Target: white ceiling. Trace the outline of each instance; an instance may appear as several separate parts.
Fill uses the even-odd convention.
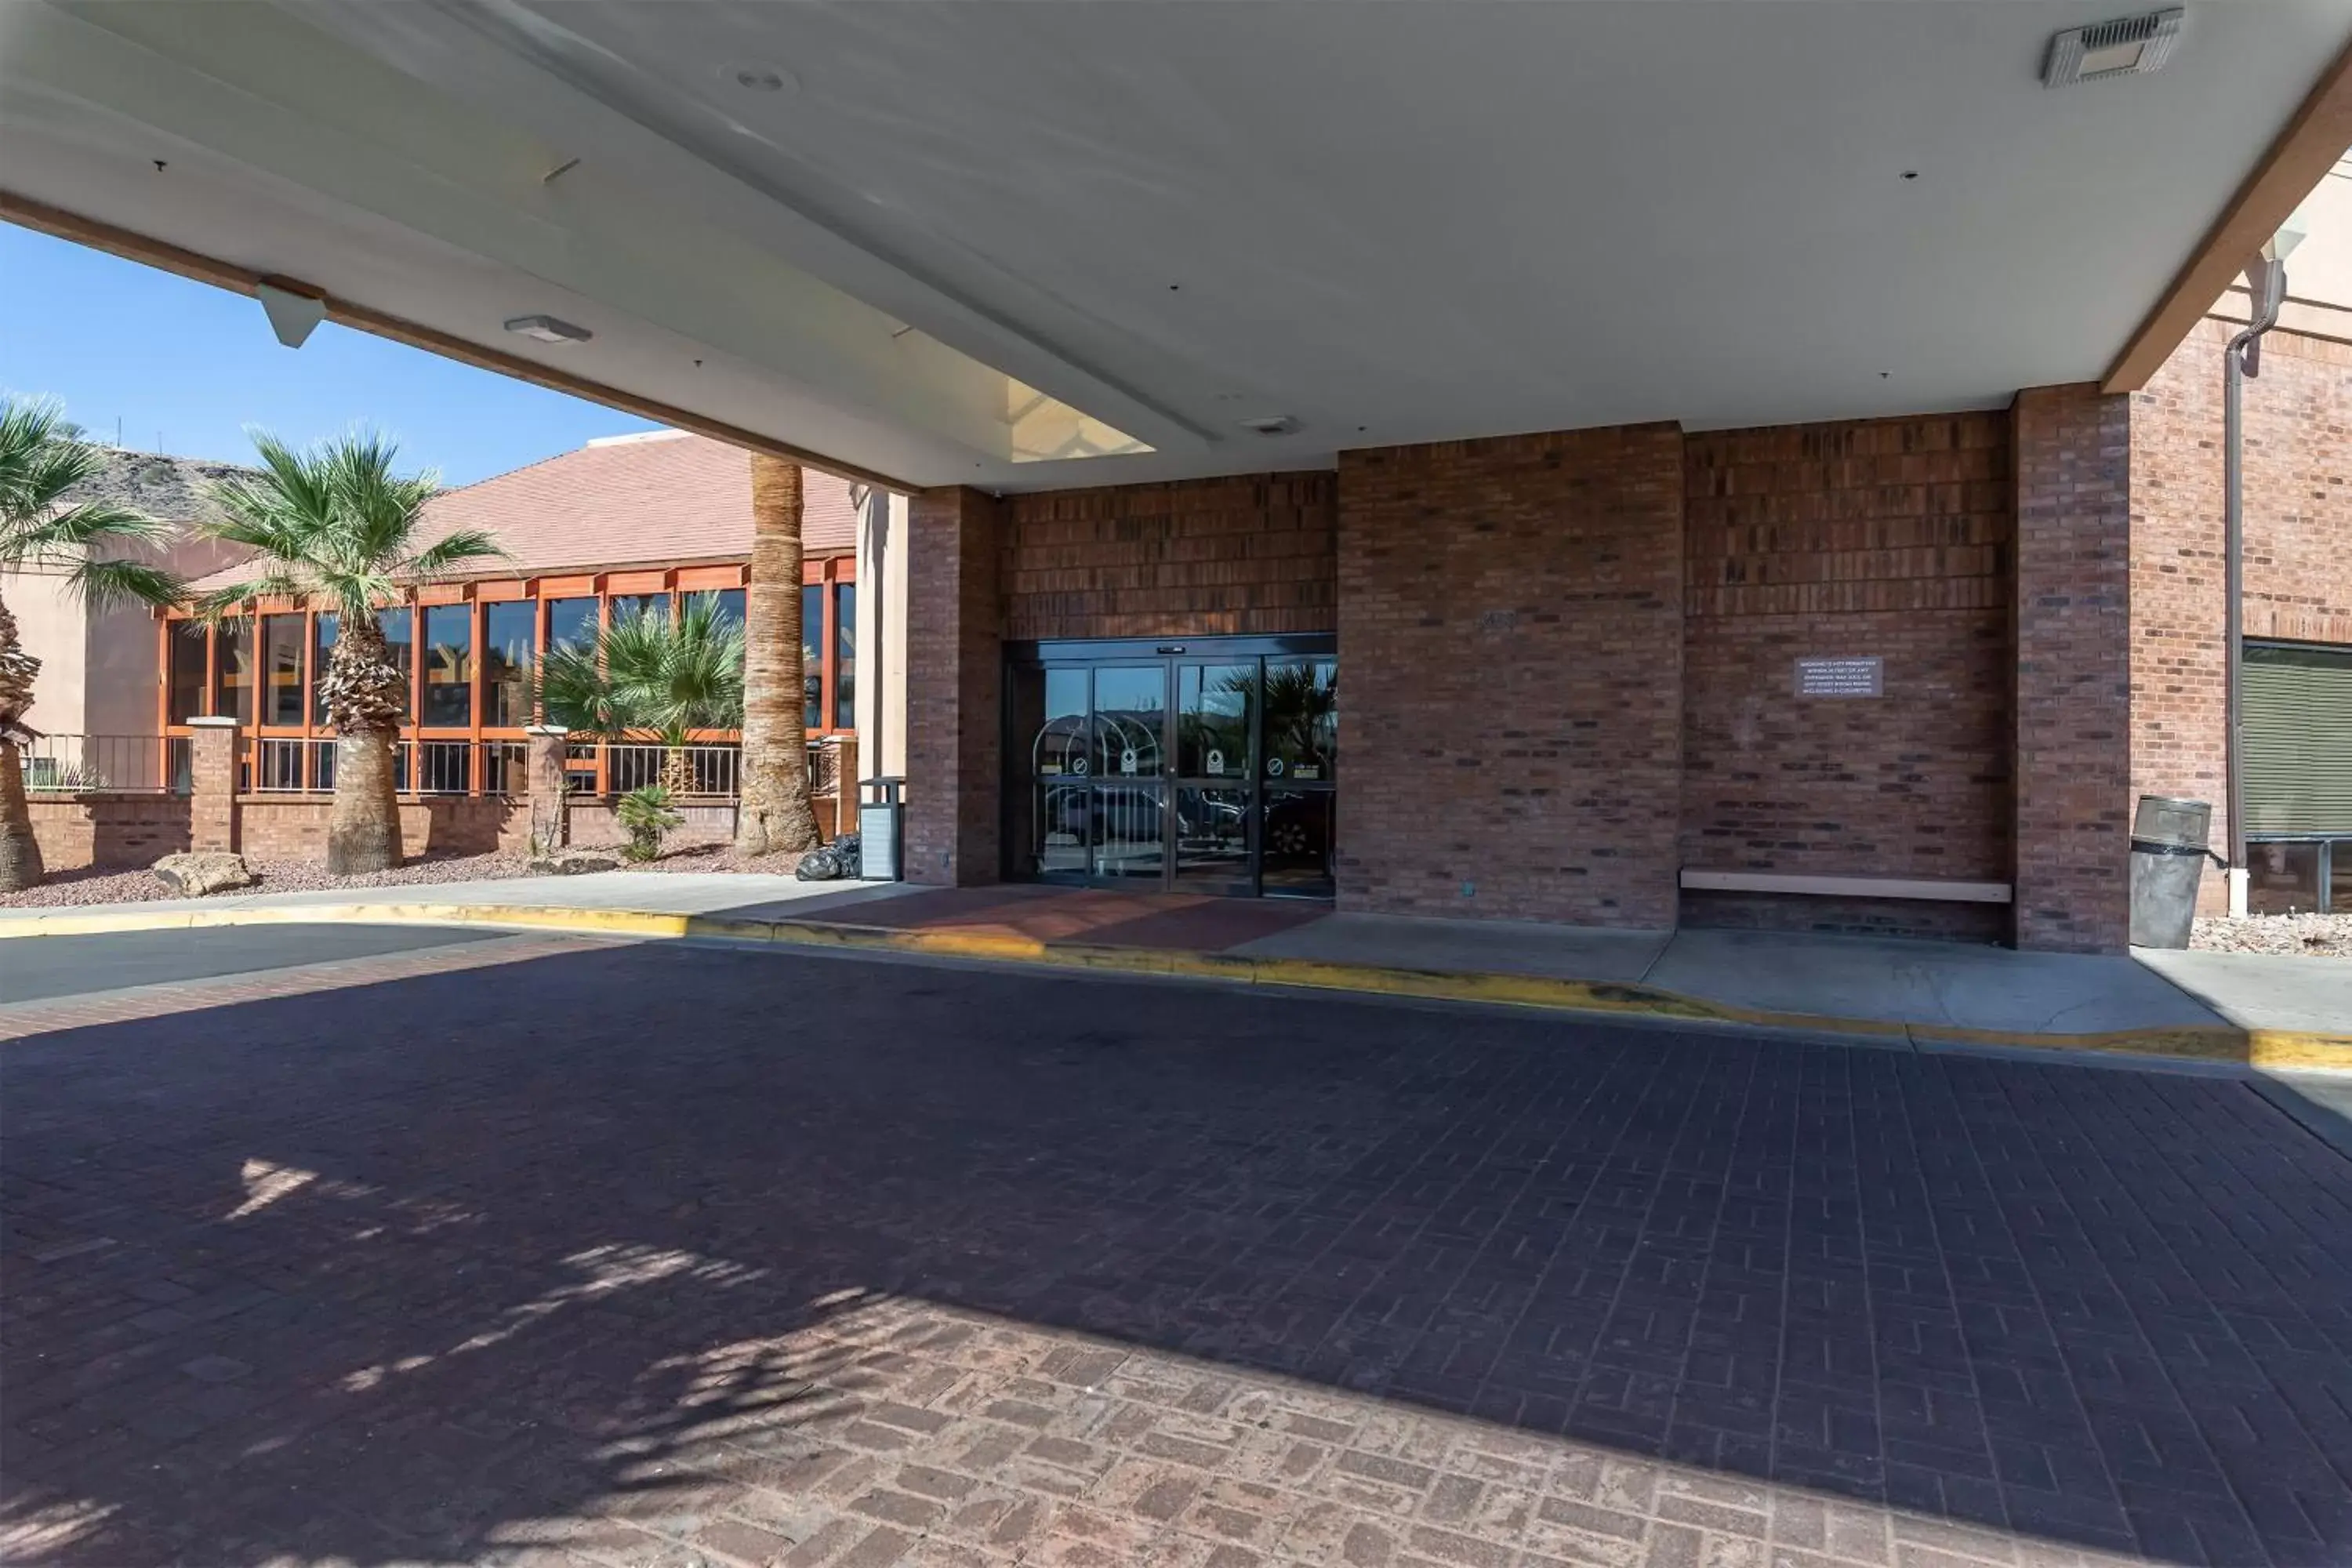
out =
[[[2194,5],[2174,61],[2160,74],[2044,91],[2036,74],[2048,34],[2128,6],[1889,0],[1853,4],[1187,5],[622,3],[580,0],[0,3],[0,186],[740,425],[919,485],[961,480],[1011,490],[1328,463],[1339,447],[1671,417],[1701,427],[1999,405],[2018,386],[2098,376],[2352,29],[2352,0]],[[1156,447],[1150,455],[1015,463],[1003,424],[1010,376]],[[543,350],[499,331],[504,318],[537,310],[594,327],[593,342]],[[1297,433],[1261,438],[1238,422],[1280,413]],[[772,92],[736,84],[746,68],[782,79]]]

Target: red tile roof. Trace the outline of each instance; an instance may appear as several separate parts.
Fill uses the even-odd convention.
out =
[[[749,454],[697,434],[665,433],[601,441],[443,494],[429,502],[423,544],[461,527],[481,529],[496,536],[512,559],[483,563],[457,574],[467,579],[747,560],[752,537]],[[847,481],[803,469],[803,550],[810,557],[854,552],[857,521]],[[205,579],[198,587],[226,585],[248,574],[236,567]]]

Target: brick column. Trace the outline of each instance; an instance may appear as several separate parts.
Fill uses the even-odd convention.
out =
[[[528,725],[526,784],[530,816],[530,839],[534,853],[545,853],[568,846],[568,731],[561,725]]]
[[[919,492],[910,501],[907,631],[907,793],[905,873],[910,882],[953,886],[994,882],[1001,873],[1002,597],[999,559],[1005,531],[1003,503],[961,486]]]
[[[2131,720],[2129,626],[2129,399],[2084,384],[2024,390],[2013,405],[2016,485],[2015,941],[2021,949],[2094,952],[2123,952],[2127,941]]]
[[[191,719],[191,848],[195,851],[236,852],[238,848],[237,793],[240,737],[238,721],[233,717],[203,718]]]
[[[835,752],[834,773],[835,783],[834,837],[858,830],[859,779],[859,749],[857,737],[852,732],[830,737],[827,742]]]

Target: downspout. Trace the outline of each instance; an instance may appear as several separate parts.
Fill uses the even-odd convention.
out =
[[[2276,324],[2287,284],[2284,259],[2273,258],[2260,262],[2257,310],[2249,326],[2231,338],[2225,348],[2225,731],[2229,912],[2239,918],[2248,913],[2249,882],[2242,797],[2242,382],[2259,374],[2259,341]]]

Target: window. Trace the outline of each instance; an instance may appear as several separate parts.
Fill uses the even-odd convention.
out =
[[[1263,693],[1266,778],[1286,783],[1331,782],[1335,776],[1337,740],[1336,661],[1331,659],[1294,660],[1268,659],[1265,670]]]
[[[200,621],[179,620],[169,622],[167,704],[169,723],[181,724],[204,713],[209,644],[207,630]]]
[[[804,705],[804,729],[818,730],[824,728],[823,683],[823,619],[824,598],[823,584],[806,584],[803,588],[801,637],[803,666]]]
[[[670,615],[670,599],[667,594],[657,593],[642,595],[616,595],[611,599],[611,614],[613,621],[616,623],[634,615],[655,614],[667,619]]]
[[[377,622],[390,657],[403,677],[402,719],[404,722],[412,717],[415,660],[412,612],[405,606],[378,611]]]
[[[559,647],[584,647],[593,643],[599,630],[598,602],[594,597],[575,597],[550,601],[546,606],[547,619],[546,645],[551,650]]]
[[[718,628],[721,630],[742,628],[745,623],[746,593],[742,588],[699,591],[689,596],[692,603],[709,605],[713,609]]]
[[[856,728],[856,584],[837,583],[835,587],[835,726],[844,730]]]
[[[303,722],[304,697],[303,666],[304,618],[301,615],[271,615],[261,620],[262,652],[261,664],[267,689],[261,707],[261,723],[274,727],[299,727]]]
[[[528,600],[492,604],[486,608],[483,658],[485,689],[485,725],[519,728],[531,720],[530,676],[533,661],[534,607]]]
[[[253,617],[242,616],[221,620],[215,635],[216,655],[215,682],[211,711],[217,716],[232,716],[249,726],[254,719],[253,657]]]
[[[328,672],[337,637],[338,617],[334,612],[320,612],[314,616],[310,695],[313,725],[324,726],[331,722],[324,703],[319,693],[319,684]]]
[[[428,606],[424,611],[425,653],[423,726],[431,728],[470,727],[472,721],[473,648],[472,644],[473,606],[462,604]]]
[[[2352,650],[2252,644],[2245,648],[2243,664],[2245,826],[2249,833],[2324,837],[2352,834]]]

